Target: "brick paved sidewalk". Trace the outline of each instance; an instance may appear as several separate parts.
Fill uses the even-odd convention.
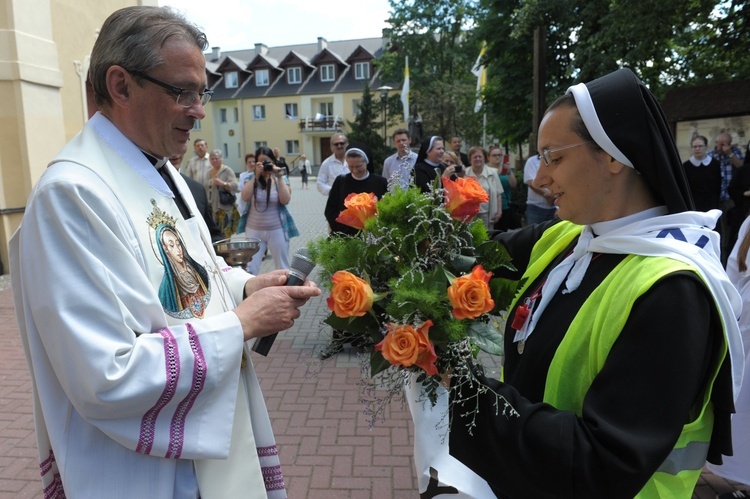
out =
[[[321,328],[321,319],[328,315],[323,296],[306,304],[292,329],[281,333],[267,358],[256,355],[252,358],[262,386],[279,447],[281,460],[290,499],[366,498],[379,499],[418,498],[412,460],[413,429],[408,410],[395,404],[386,411],[385,420],[370,428],[363,413],[359,387],[360,373],[355,351],[346,350],[329,361],[314,378],[307,374],[315,349],[324,346],[329,331]],[[32,414],[31,387],[14,315],[11,290],[0,291],[0,499],[42,497],[37,461]],[[299,190],[296,177],[293,181],[293,198],[290,209],[303,235],[291,241],[292,252],[303,245],[311,238],[326,232],[326,225],[322,214],[325,200],[315,189],[314,179],[310,190]],[[713,499],[717,493],[734,490],[733,484],[705,471],[693,497],[697,499]],[[262,271],[270,270],[272,263],[268,258],[261,267]],[[0,277],[0,285],[8,279]]]

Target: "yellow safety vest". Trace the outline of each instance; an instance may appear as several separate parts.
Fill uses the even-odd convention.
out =
[[[574,411],[580,418],[584,398],[593,380],[602,368],[612,347],[622,330],[637,299],[651,288],[653,284],[666,275],[680,271],[696,271],[690,265],[669,258],[627,255],[586,300],[570,325],[550,364],[545,386],[544,401],[561,410]],[[711,391],[721,363],[727,352],[727,344],[725,339],[715,361],[710,383],[704,390],[700,404],[694,407],[692,421],[685,425],[671,453],[638,494],[636,498],[690,498],[697,482],[706,459],[714,421]],[[583,227],[567,222],[560,222],[547,230],[533,248],[530,264],[524,276],[528,279],[516,299],[580,233]]]

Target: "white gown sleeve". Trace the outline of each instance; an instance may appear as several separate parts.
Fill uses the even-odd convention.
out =
[[[228,452],[244,339],[239,321],[232,311],[177,326],[168,326],[158,296],[147,276],[136,237],[125,213],[109,189],[86,168],[55,168],[46,173],[25,213],[20,241],[22,283],[26,306],[24,313],[32,354],[42,370],[49,368],[55,373],[37,373],[37,380],[46,377],[55,381],[79,416],[124,446],[144,454],[175,458],[224,457]],[[242,290],[239,274],[229,271],[235,295]]]

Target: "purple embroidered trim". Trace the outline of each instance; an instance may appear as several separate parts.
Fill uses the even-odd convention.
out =
[[[56,461],[54,454],[50,449],[48,458],[40,463],[40,473],[43,478],[49,472],[53,465]]]
[[[192,387],[190,391],[178,406],[173,417],[170,428],[170,443],[169,448],[165,457],[172,459],[178,459],[181,455],[184,442],[184,435],[187,416],[199,394],[200,394],[205,385],[207,366],[205,358],[202,351],[199,338],[192,325],[188,322],[186,325],[189,335],[189,340],[194,357],[194,363]]]
[[[265,489],[268,491],[285,490],[285,485],[280,465],[276,466],[269,466],[261,468],[264,479]]]
[[[66,499],[66,497],[60,475],[59,473],[55,473],[53,481],[49,486],[44,488],[44,499]]]
[[[285,490],[285,485],[282,474],[280,465],[266,466],[261,465],[261,469],[264,479],[265,489],[268,491]],[[257,453],[260,458],[273,458],[278,456],[278,449],[276,445],[257,448]],[[271,462],[278,462],[278,460],[271,459]]]
[[[274,446],[262,447],[257,447],[257,453],[259,457],[264,457],[277,456],[278,454],[278,449],[276,445],[272,445]]]
[[[144,454],[150,454],[154,442],[156,421],[159,413],[171,400],[175,396],[178,381],[180,374],[180,366],[178,346],[174,336],[167,327],[157,332],[164,337],[166,383],[161,396],[155,405],[145,413],[142,419],[139,440],[135,451]]]
[[[49,457],[40,463],[40,473],[43,483],[46,481],[45,478],[53,469],[55,470],[50,484],[43,488],[44,499],[66,499],[61,477],[55,465],[56,461],[53,451],[50,449]]]

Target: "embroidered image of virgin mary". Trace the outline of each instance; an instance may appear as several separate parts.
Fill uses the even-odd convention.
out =
[[[190,257],[178,232],[172,225],[160,224],[156,230],[155,236],[160,259],[164,266],[165,273],[159,288],[159,298],[165,310],[169,315],[177,318],[186,319],[193,317],[202,318],[209,298],[209,280],[207,270]]]
[[[147,219],[147,223],[154,232],[154,238],[151,243],[156,256],[164,268],[164,275],[159,287],[158,294],[161,303],[166,313],[171,316],[179,319],[202,318],[210,299],[210,281],[206,269],[192,258],[188,253],[182,237],[176,227],[176,219],[158,207],[156,201],[152,199],[153,208]]]

